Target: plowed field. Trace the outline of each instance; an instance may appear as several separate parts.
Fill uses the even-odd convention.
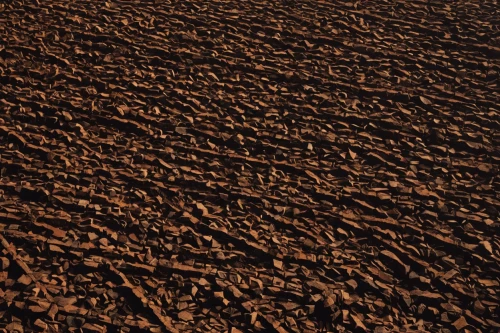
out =
[[[367,0],[359,2],[298,0],[172,1],[25,0],[1,2],[0,15],[0,330],[23,332],[316,332],[323,328],[333,332],[375,331],[492,332],[499,331],[500,253],[500,8],[497,1],[395,1]]]

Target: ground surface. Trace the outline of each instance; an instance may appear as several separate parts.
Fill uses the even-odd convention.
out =
[[[359,3],[328,1],[3,1],[0,7],[0,231],[0,327],[9,330],[112,332],[120,331],[315,332],[322,320],[318,304],[330,300],[331,310],[322,311],[338,331],[442,331],[487,332],[499,329],[500,106],[499,72],[500,68],[499,9],[497,1],[366,1]]]

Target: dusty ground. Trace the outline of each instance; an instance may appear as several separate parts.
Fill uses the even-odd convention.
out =
[[[337,1],[32,1],[4,1],[0,6],[0,231],[0,327],[7,331],[162,332],[316,332],[323,321],[332,322],[334,331],[374,331],[493,332],[499,329],[500,93],[499,7],[497,1],[368,1],[353,3]]]

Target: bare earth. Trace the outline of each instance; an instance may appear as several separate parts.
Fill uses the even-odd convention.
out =
[[[499,331],[500,253],[500,8],[497,1],[395,1],[369,0],[358,2],[298,0],[184,1],[8,0],[0,3],[0,332],[315,332],[325,328],[333,332],[416,332],[495,332]]]

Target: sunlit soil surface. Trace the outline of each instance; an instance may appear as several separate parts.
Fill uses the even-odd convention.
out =
[[[24,1],[3,1],[0,8],[0,326],[4,331],[163,332],[314,332],[324,328],[337,332],[369,331],[496,332],[499,328],[500,92],[499,8],[496,1],[275,1]]]

